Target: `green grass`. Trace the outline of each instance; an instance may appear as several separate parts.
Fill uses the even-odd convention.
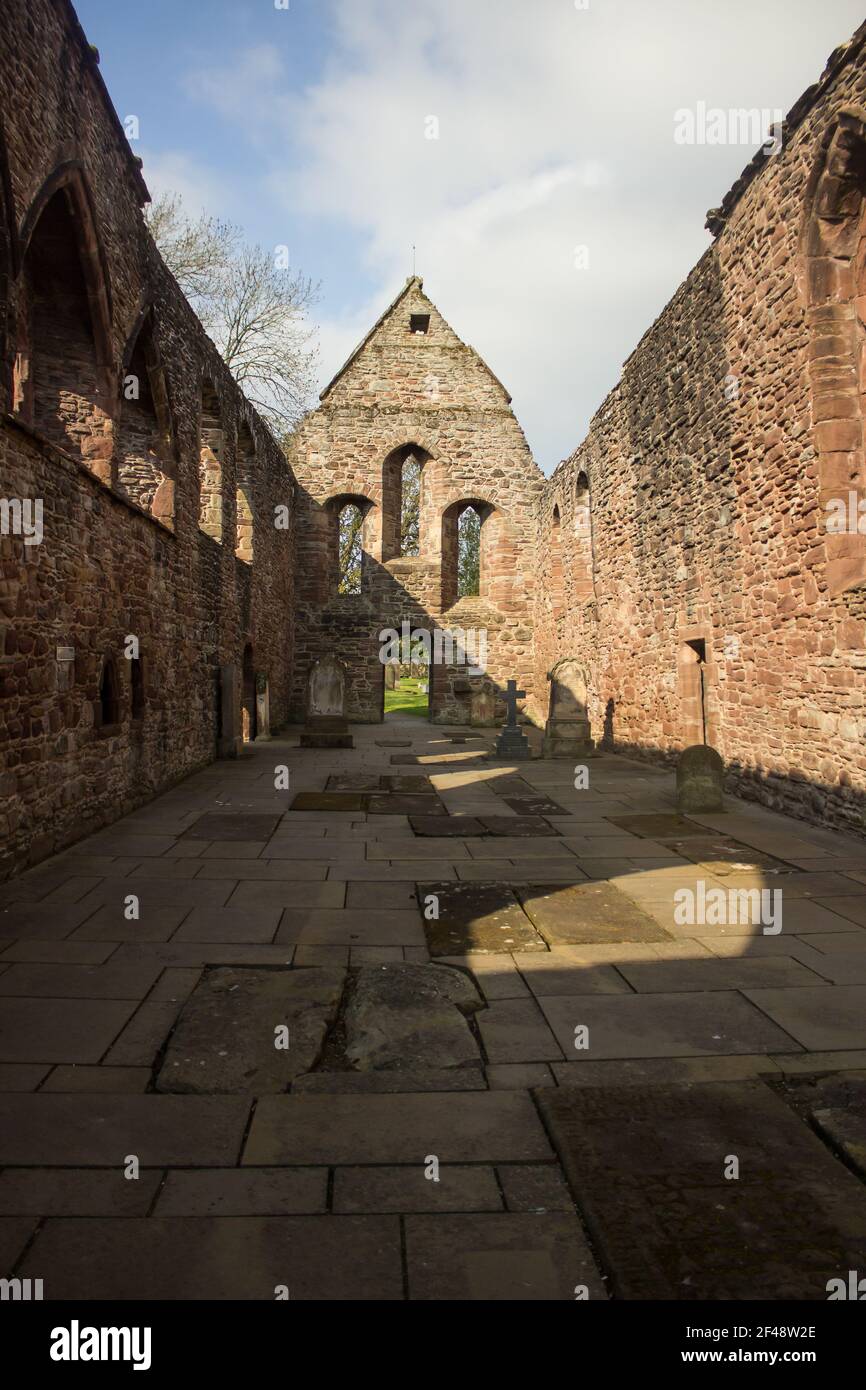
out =
[[[421,683],[417,678],[406,678],[399,679],[394,690],[385,689],[385,713],[396,713],[413,716],[426,717],[428,713],[428,695],[418,690]]]

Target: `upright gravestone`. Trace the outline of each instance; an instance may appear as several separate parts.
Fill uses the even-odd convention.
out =
[[[396,688],[397,676],[397,668],[395,663],[389,662],[384,666],[385,688],[388,690],[393,690]]]
[[[543,745],[543,756],[547,758],[581,758],[591,753],[593,747],[587,713],[587,683],[584,668],[574,659],[566,658],[556,664],[548,674],[550,685],[549,717],[546,724]]]
[[[477,688],[473,688],[470,698],[470,725],[477,727],[488,727],[495,724],[496,704],[496,696],[491,682],[484,680]]]
[[[308,679],[306,723],[300,737],[300,746],[306,748],[353,748],[353,737],[349,734],[346,716],[346,693],[347,675],[345,666],[334,656],[330,654],[313,663]]]
[[[680,755],[676,774],[677,808],[682,813],[709,813],[724,810],[723,794],[724,764],[718,752],[708,745],[700,744],[688,748]]]
[[[517,718],[517,700],[525,698],[526,692],[517,688],[517,683],[513,680],[508,680],[504,697],[507,711],[507,720],[505,728],[501,731],[495,742],[496,756],[513,760],[528,760],[531,756],[531,751],[526,737],[518,727]]]

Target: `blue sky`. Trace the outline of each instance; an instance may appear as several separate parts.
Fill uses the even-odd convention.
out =
[[[675,112],[697,106],[786,111],[862,19],[862,0],[652,0],[459,0],[290,0],[286,10],[269,0],[79,0],[76,7],[120,116],[137,115],[145,176],[152,192],[180,191],[190,212],[206,210],[242,226],[251,240],[290,247],[293,263],[323,286],[315,312],[324,385],[410,273],[413,241],[426,289],[460,336],[477,348],[508,387],[535,456],[547,472],[576,446],[635,344],[709,243],[703,222],[752,155],[753,145],[685,146],[674,142]]]

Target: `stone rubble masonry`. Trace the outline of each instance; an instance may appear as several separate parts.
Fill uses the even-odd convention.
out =
[[[108,822],[214,758],[217,739],[219,667],[233,664],[240,680],[244,649],[251,645],[253,670],[268,676],[271,718],[276,726],[287,719],[292,654],[293,532],[273,526],[276,506],[293,506],[294,484],[284,455],[233,381],[152,243],[141,212],[147,189],[70,4],[33,0],[25,6],[4,6],[0,49],[0,498],[42,499],[44,540],[27,547],[19,534],[0,536],[0,878]],[[211,383],[222,433],[222,544],[199,528],[199,420],[204,380]],[[236,558],[236,481],[255,495],[255,563]],[[28,239],[34,228],[51,252],[41,270],[59,286],[56,298],[34,296],[28,276]],[[107,657],[116,663],[116,722],[99,728],[101,671]],[[143,708],[133,708],[133,664],[123,658],[128,633],[140,638]],[[136,406],[124,400],[123,377],[144,361],[150,374]],[[249,516],[241,515],[241,544],[249,551]],[[65,225],[57,213],[64,201],[71,213]],[[72,649],[73,660],[58,660],[58,648]]]
[[[593,737],[626,752],[673,761],[678,750],[701,741],[700,682],[704,684],[707,739],[725,758],[728,788],[798,816],[862,830],[866,751],[866,534],[831,535],[824,524],[828,499],[866,498],[863,444],[866,299],[866,70],[866,24],[829,61],[823,77],[789,113],[782,152],[753,163],[708,223],[716,238],[629,358],[620,381],[596,412],[585,441],[552,475],[540,501],[535,618],[535,699],[556,659],[573,655],[589,672],[589,710]],[[579,496],[589,482],[592,536],[579,514]],[[594,561],[587,585],[586,544]],[[702,670],[694,645],[706,644]]]
[[[372,723],[382,718],[384,680],[378,633],[389,627],[399,631],[404,620],[425,630],[487,630],[487,676],[498,694],[512,676],[529,690],[533,665],[531,617],[535,561],[535,513],[545,486],[503,387],[475,351],[458,338],[427,296],[420,279],[413,276],[324,393],[320,405],[296,433],[290,458],[299,484],[296,661],[293,712],[302,718],[306,673],[313,661],[334,649],[350,664],[349,718]],[[469,721],[473,697],[486,683],[455,661],[432,669],[431,705],[435,722]],[[482,504],[480,596],[456,598],[456,510],[466,501]],[[364,514],[362,591],[358,596],[338,593],[337,517],[343,504],[358,501]],[[399,556],[401,449],[423,461],[419,556]],[[412,332],[412,316],[430,316],[427,332]]]

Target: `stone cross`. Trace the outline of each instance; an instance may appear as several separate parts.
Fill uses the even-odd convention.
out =
[[[507,683],[504,699],[507,710],[507,728],[517,728],[517,701],[526,697],[526,691],[517,689],[517,682],[511,678]]]

